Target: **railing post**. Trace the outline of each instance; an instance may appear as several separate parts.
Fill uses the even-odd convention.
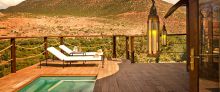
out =
[[[189,46],[190,42],[190,34],[189,23],[190,25],[189,20],[189,8],[187,5],[186,10],[186,19],[187,17],[186,22],[186,52],[187,56],[186,69],[188,73],[190,70],[190,44]]]
[[[44,47],[45,53],[44,53],[46,61],[46,67],[47,65],[48,53],[47,49],[48,47],[48,38],[46,37],[44,37]]]
[[[62,37],[60,37],[60,45],[63,45],[64,43],[64,38]],[[65,51],[61,50],[62,53]]]
[[[219,40],[219,57],[220,55],[220,38]],[[220,60],[220,57],[219,58]],[[220,63],[219,62],[219,64],[220,64]],[[220,69],[220,68],[219,67],[219,69]]]
[[[129,52],[129,38],[130,37],[126,36],[126,59],[130,59]]]
[[[11,38],[11,46],[12,44],[11,51],[11,73],[16,73],[16,49],[15,42],[15,38]]]
[[[117,57],[116,52],[116,36],[114,35],[112,39],[113,39],[113,58],[116,58]]]
[[[134,37],[132,35],[130,38],[130,46],[131,58],[131,63],[135,63],[134,58]]]
[[[213,10],[211,7],[211,10],[210,10],[208,18],[209,18],[208,23],[208,53],[211,54],[213,54]],[[210,55],[208,56],[208,60],[209,64],[213,62],[213,57],[214,56]]]

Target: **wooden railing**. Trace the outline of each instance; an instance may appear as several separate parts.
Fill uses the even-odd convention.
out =
[[[47,47],[48,49],[48,38],[59,38],[60,40],[59,44],[62,45],[65,43],[64,40],[64,38],[79,37],[108,37],[112,38],[112,56],[113,58],[117,58],[117,47],[116,49],[117,41],[117,37],[124,37],[125,39],[125,47],[126,59],[128,59],[133,63],[135,63],[134,57],[135,59],[134,38],[137,37],[147,37],[144,35],[98,35],[82,36],[77,35],[75,36],[51,36],[35,37],[24,37],[20,36],[12,37],[0,37],[0,39],[10,39],[10,46],[2,50],[5,50],[10,49],[11,53],[10,62],[11,60],[11,73],[15,73],[16,71],[16,60],[19,58],[16,58],[16,47],[20,47],[17,45],[16,44],[16,39],[36,38],[42,38],[44,39],[44,43],[39,46],[40,47],[44,47],[44,51],[36,56],[44,54],[45,59],[48,59],[49,55],[48,54]],[[183,35],[187,35],[185,34],[171,34],[167,36],[174,36]],[[23,59],[35,57],[35,56],[31,56],[30,57],[22,58],[19,59]],[[39,47],[34,47],[34,48],[38,48]],[[31,49],[30,47],[29,49]],[[1,51],[0,53],[1,55]]]

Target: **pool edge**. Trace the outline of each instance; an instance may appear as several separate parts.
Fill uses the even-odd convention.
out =
[[[77,77],[84,76],[89,77],[89,76],[93,77],[97,77],[99,75],[95,74],[76,74],[72,75],[68,74],[44,74],[37,76],[33,78],[29,81],[25,83],[17,88],[16,87],[14,91],[11,92],[17,92],[23,88],[31,83],[35,80],[41,77],[65,77],[65,76],[69,77],[73,76],[71,77]]]

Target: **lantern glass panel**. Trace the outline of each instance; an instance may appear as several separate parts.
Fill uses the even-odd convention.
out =
[[[161,40],[162,38],[162,44],[163,46],[167,45],[167,33],[165,25],[164,24],[162,31]]]
[[[159,38],[159,32],[158,34],[159,30],[158,32],[159,26],[159,19],[157,18],[151,18],[150,17],[149,22],[148,29],[149,27],[148,32],[148,38],[149,42],[148,40],[148,46],[149,54],[157,54],[157,53],[159,49],[159,41],[158,36]]]

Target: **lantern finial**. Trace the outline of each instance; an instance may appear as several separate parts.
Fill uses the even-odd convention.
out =
[[[153,0],[151,0],[154,5],[155,3],[155,1]]]
[[[153,16],[157,15],[157,10],[156,9],[155,2],[156,1],[152,0],[152,6],[150,10],[150,15]]]
[[[163,30],[164,28],[166,31],[166,26],[165,25],[167,24],[163,23]]]

